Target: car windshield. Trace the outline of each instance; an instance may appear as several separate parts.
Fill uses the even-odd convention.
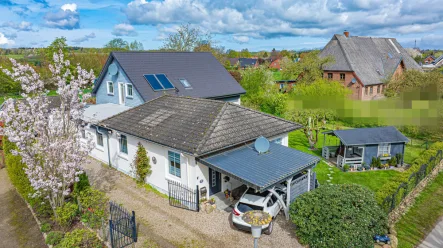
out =
[[[259,196],[264,197],[268,197],[266,196],[270,193],[268,191],[262,192],[263,193],[257,192],[252,188],[249,188],[246,193],[246,194]]]
[[[263,210],[263,207],[239,202],[237,208],[239,211],[243,213],[254,210]]]

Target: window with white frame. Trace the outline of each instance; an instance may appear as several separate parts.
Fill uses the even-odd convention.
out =
[[[378,147],[378,156],[383,156],[385,154],[390,154],[390,144],[388,143],[384,143],[386,144],[379,144]]]
[[[102,134],[97,132],[96,135],[96,142],[97,146],[103,147],[104,146],[103,143],[103,136]]]
[[[132,98],[133,96],[133,85],[131,84],[126,84],[126,96]]]
[[[128,138],[124,135],[120,135],[119,144],[120,142],[120,152],[126,154],[128,154],[127,139]]]
[[[181,170],[180,159],[180,155],[181,154],[169,151],[168,150],[169,166],[169,173],[177,177],[181,177]]]
[[[114,83],[112,81],[108,81],[107,84],[107,93],[110,95],[114,95]]]

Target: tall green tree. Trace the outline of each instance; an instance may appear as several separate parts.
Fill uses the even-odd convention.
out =
[[[137,41],[137,40],[132,41],[134,42],[129,43],[129,50],[134,51],[140,51],[144,50],[143,44],[142,43]]]
[[[243,58],[248,58],[252,57],[252,56],[248,49],[246,48],[244,49],[242,49],[239,54],[240,57]]]
[[[237,58],[239,57],[239,53],[236,51],[231,49],[229,50],[228,50],[227,54],[229,58]]]
[[[152,173],[149,156],[148,158],[147,153],[147,152],[143,145],[139,142],[137,148],[137,150],[136,155],[132,164],[133,170],[136,176],[136,180],[140,183],[144,183],[146,179],[146,177]]]
[[[58,54],[60,50],[61,50],[66,59],[70,59],[68,56],[68,48],[67,41],[66,37],[65,37],[61,36],[63,37],[58,37],[44,50],[45,56],[46,59],[48,63],[53,61],[54,52]]]
[[[287,58],[283,60],[281,64],[282,70],[282,78],[287,80],[294,79],[298,79],[299,82],[304,83],[311,83],[319,79],[323,78],[323,66],[333,62],[335,60],[331,57],[321,58],[317,55],[319,55],[319,51],[314,51],[304,55],[300,62],[295,62],[291,59]]]
[[[193,51],[198,46],[204,43],[208,43],[211,44],[212,38],[210,33],[206,33],[200,30],[199,28],[193,27],[189,24],[181,24],[176,33],[170,34],[165,40],[162,49],[166,50],[177,51]]]
[[[124,40],[121,38],[116,38],[109,41],[109,42],[104,45],[105,50],[108,51],[120,51],[129,50],[129,46],[128,42]]]

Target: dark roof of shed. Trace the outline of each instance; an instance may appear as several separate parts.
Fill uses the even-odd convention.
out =
[[[99,125],[135,136],[198,156],[210,153],[252,141],[261,136],[268,138],[302,128],[299,124],[243,107],[236,104],[221,101],[165,95],[150,101],[102,121]]]
[[[237,95],[244,94],[245,90],[239,84],[211,53],[203,52],[112,52],[109,57],[107,62],[103,68],[97,82],[101,82],[107,71],[108,66],[114,59],[118,62],[129,79],[145,101],[151,100],[164,94],[177,94],[175,90],[161,91],[154,91],[146,80],[143,75],[148,74],[165,74],[168,78],[178,90],[178,96],[185,96],[207,98],[218,98]],[[184,78],[188,81],[192,88],[185,89],[178,79]],[[93,93],[96,93],[99,83],[94,86]]]
[[[333,133],[340,139],[343,144],[348,145],[364,145],[369,144],[392,143],[401,143],[410,141],[406,137],[393,126],[389,126],[387,127],[365,128],[361,128],[342,130],[334,130]]]
[[[364,85],[382,84],[386,78],[392,75],[402,60],[406,69],[423,70],[397,41],[395,38],[381,38],[352,36],[348,37],[336,34],[320,53],[320,57],[333,56],[336,62],[324,66],[323,70],[336,71],[354,71],[361,80]]]
[[[271,142],[269,152],[260,154],[254,149],[253,143],[240,148],[231,150],[208,157],[204,158],[198,159],[201,163],[232,177],[258,190],[263,191],[275,184],[283,181],[299,173],[305,169],[316,164],[320,161],[319,157],[312,155],[284,146]]]

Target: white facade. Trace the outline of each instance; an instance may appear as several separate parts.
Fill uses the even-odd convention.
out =
[[[175,181],[192,188],[196,188],[197,184],[200,188],[206,187],[208,193],[207,197],[209,197],[209,168],[206,166],[197,162],[194,156],[181,152],[177,150],[123,133],[113,131],[107,134],[103,135],[103,146],[97,145],[97,129],[94,127],[85,127],[86,137],[91,137],[96,145],[94,149],[91,151],[90,156],[108,165],[109,165],[109,159],[112,167],[128,175],[133,176],[131,165],[135,157],[137,149],[137,145],[140,141],[149,155],[152,172],[145,181],[164,194],[168,194],[168,185],[167,180]],[[169,162],[168,151],[174,152],[180,154],[180,178],[169,173]],[[231,178],[227,183],[224,179],[225,175],[221,174],[221,192],[227,189],[231,190],[242,185],[242,183]],[[120,152],[119,135],[125,135],[127,138],[127,154]],[[288,134],[284,134],[273,138],[270,141],[278,142],[285,146],[288,146]],[[109,144],[110,149],[108,149],[108,140]]]

